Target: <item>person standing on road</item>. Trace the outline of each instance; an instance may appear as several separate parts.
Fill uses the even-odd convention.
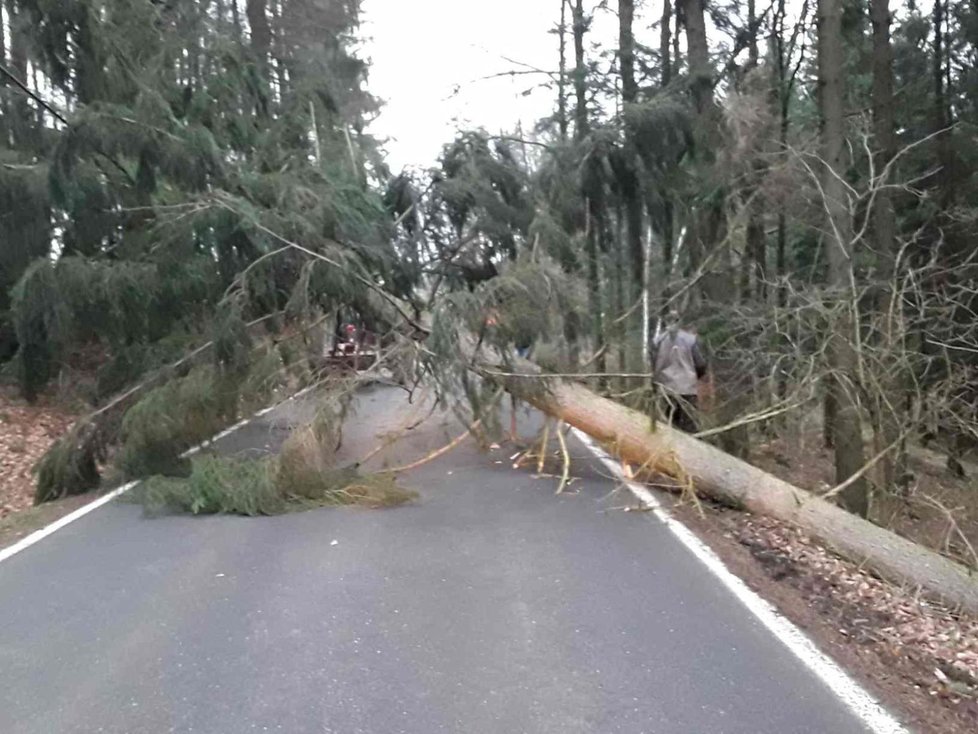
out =
[[[652,350],[653,379],[661,396],[666,402],[665,419],[673,426],[687,432],[696,432],[695,414],[700,381],[707,376],[708,364],[700,341],[696,335],[680,328],[679,314],[670,310],[665,319],[665,329],[652,340]]]

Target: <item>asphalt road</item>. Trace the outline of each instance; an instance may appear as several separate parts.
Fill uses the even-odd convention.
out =
[[[409,474],[403,483],[422,492],[420,503],[392,510],[328,509],[269,518],[193,517],[146,518],[139,507],[121,502],[109,504],[0,564],[0,731],[5,734],[201,732],[219,734],[262,732],[361,734],[646,732],[843,733],[865,731],[858,720],[732,597],[652,515],[610,510],[625,501],[577,444],[575,493],[554,497],[555,482],[512,467],[503,449],[484,455],[469,443]],[[367,393],[344,445],[351,454],[377,442],[374,436],[404,419],[391,411],[401,398],[387,388]],[[274,450],[305,406],[283,408],[221,441],[223,451]],[[417,432],[399,451],[409,453],[442,443],[447,427]]]

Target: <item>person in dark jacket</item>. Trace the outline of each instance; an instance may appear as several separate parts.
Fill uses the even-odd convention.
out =
[[[707,376],[708,364],[701,342],[696,335],[680,328],[679,314],[671,310],[665,319],[665,329],[652,340],[652,350],[653,380],[666,404],[665,419],[672,425],[684,431],[693,432],[697,431],[695,416],[697,405],[699,382]]]

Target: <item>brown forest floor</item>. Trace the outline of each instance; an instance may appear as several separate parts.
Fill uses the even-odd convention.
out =
[[[677,504],[673,511],[722,557],[731,570],[772,603],[895,712],[902,715],[915,731],[954,734],[978,731],[978,619],[959,615],[918,598],[913,592],[894,587],[825,549],[800,530],[775,520],[704,503],[701,514],[688,504]],[[978,548],[978,482],[975,478],[962,480],[948,474],[941,455],[915,450],[910,469],[915,478],[906,492],[896,495],[877,493],[873,506],[873,520],[914,540],[975,566],[974,548]],[[816,492],[830,489],[834,479],[831,453],[821,445],[821,437],[815,432],[755,444],[752,463],[798,486]]]
[[[33,466],[56,438],[63,434],[75,419],[78,414],[63,407],[50,398],[42,398],[34,405],[29,405],[17,396],[15,390],[0,385],[0,520],[32,506],[34,490]]]
[[[724,560],[726,566],[812,638],[824,650],[916,732],[939,734],[971,734],[978,730],[978,619],[956,615],[876,578],[855,565],[834,555],[797,529],[780,522],[703,502],[701,514],[689,504],[678,504],[671,510]]]
[[[909,468],[913,478],[906,489],[893,492],[875,492],[872,504],[872,520],[916,542],[950,556],[978,570],[978,474],[962,478],[955,477],[944,467],[944,455],[914,447]],[[767,441],[754,447],[751,463],[797,486],[817,493],[831,488],[834,483],[833,454],[823,446],[819,432],[811,432]]]

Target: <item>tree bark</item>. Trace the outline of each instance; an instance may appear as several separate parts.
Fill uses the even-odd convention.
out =
[[[674,31],[672,35],[673,50],[671,68],[672,76],[680,76],[682,69],[683,61],[680,50],[680,39],[681,33],[685,28],[685,12],[682,4],[682,0],[673,0],[674,22]]]
[[[752,181],[747,193],[750,198],[748,206],[748,221],[746,227],[746,255],[749,265],[749,273],[752,277],[754,287],[752,291],[748,282],[748,295],[762,302],[767,298],[767,243],[765,231],[763,205],[761,197],[757,194],[763,174],[764,163],[758,156],[752,164]],[[759,64],[759,52],[757,40],[758,22],[756,17],[755,0],[748,0],[748,74],[754,73]]]
[[[701,186],[706,192],[697,205],[688,231],[691,268],[696,269],[720,242],[725,225],[715,161],[720,129],[719,110],[715,103],[713,92],[713,71],[710,61],[703,0],[683,0],[683,18],[686,30],[689,80],[695,115],[695,155]],[[736,281],[731,281],[729,272],[723,272],[729,264],[729,249],[725,247],[701,280],[702,291],[709,301],[726,302],[736,293]]]
[[[28,50],[30,41],[28,35],[30,28],[27,22],[26,12],[20,3],[9,0],[7,4],[7,15],[10,27],[10,68],[16,78],[25,85],[29,84],[28,73]],[[33,135],[34,127],[28,97],[19,89],[15,88],[10,105],[10,117],[9,121],[13,146],[20,149],[33,149],[34,145]],[[9,84],[9,80],[4,79],[5,83]]]
[[[629,272],[625,282],[629,285],[626,301],[629,305],[635,302],[641,294],[644,283],[644,271],[645,255],[643,241],[643,216],[644,192],[638,169],[638,152],[633,129],[627,122],[627,115],[623,115],[625,164],[621,183],[625,201],[626,235],[629,260]],[[622,91],[622,112],[637,102],[638,88],[635,78],[635,44],[633,32],[634,0],[619,0],[619,62]],[[629,324],[633,323],[633,318],[628,318],[621,325],[623,334],[630,333]],[[623,363],[620,368],[626,372],[630,367]]]
[[[260,77],[264,83],[264,88],[258,92],[257,111],[260,117],[267,117],[269,112],[271,89],[270,58],[272,35],[267,13],[267,0],[246,0],[246,15],[249,24],[251,45]]]
[[[893,102],[893,79],[889,0],[871,0],[870,12],[873,30],[872,85],[873,131],[878,157],[875,169],[878,173],[896,156],[896,143]],[[880,281],[876,309],[882,324],[883,347],[899,361],[900,324],[890,317],[890,303],[895,286],[896,262],[898,251],[896,239],[896,216],[890,189],[884,187],[877,192],[873,214],[873,236],[877,256],[880,260]],[[905,402],[901,397],[906,390],[899,372],[884,385],[876,399],[876,415],[881,447],[896,445],[900,436],[901,409]],[[904,452],[898,449],[896,455],[886,456],[881,463],[884,488],[893,488],[905,472]]]
[[[76,91],[78,102],[84,105],[90,104],[101,99],[103,95],[102,80],[103,71],[101,53],[99,46],[100,38],[99,20],[95,9],[86,7],[79,15],[76,33],[75,63]]]
[[[670,280],[672,273],[672,264],[675,224],[675,217],[668,187],[661,185],[661,234],[663,265],[662,303],[667,303],[671,294]],[[661,66],[660,89],[665,90],[671,82],[672,78],[673,65],[670,46],[672,37],[670,24],[673,16],[673,8],[671,0],[663,0],[663,11],[660,30],[660,62]],[[652,209],[650,205],[648,214],[652,217]],[[678,15],[677,17],[677,36],[678,34]]]
[[[232,12],[232,20],[236,33],[236,38],[239,39],[243,37],[243,32],[239,7],[239,0],[229,0]]]
[[[614,279],[612,285],[612,290],[614,302],[614,319],[610,333],[611,338],[616,342],[617,350],[617,367],[619,372],[628,372],[627,357],[627,320],[625,312],[629,305],[626,295],[627,284],[631,281],[626,277],[625,253],[621,245],[622,240],[623,218],[619,207],[615,217],[615,229],[614,246],[612,250]],[[627,388],[626,378],[619,378],[618,383],[620,391],[625,392]]]
[[[601,283],[598,251],[599,239],[604,236],[603,212],[597,202],[585,196],[584,205],[586,223],[584,233],[587,251],[589,307],[592,313],[598,369],[604,372],[606,361],[606,355],[601,302]],[[572,10],[572,26],[575,60],[573,79],[576,101],[574,115],[574,139],[578,144],[587,136],[589,129],[586,93],[586,71],[584,49],[584,37],[588,29],[588,21],[584,16],[583,0],[575,0]]]
[[[946,70],[948,53],[946,32],[947,6],[946,0],[935,0],[933,10],[934,40],[933,45],[934,117],[934,132],[946,130],[937,136],[937,156],[940,167],[937,176],[937,183],[939,191],[939,205],[943,216],[950,209],[953,200],[952,175],[953,162],[951,143],[951,131],[946,129],[951,125],[951,112],[948,102],[948,91],[946,81]]]
[[[592,206],[590,201],[585,201],[587,221],[584,232],[587,250],[589,307],[592,317],[592,324],[595,341],[595,350],[598,355],[596,365],[599,372],[606,372],[606,348],[603,321],[603,307],[601,295],[601,279],[598,241],[603,235],[604,226],[600,214],[592,217]]]
[[[580,141],[585,137],[588,131],[588,118],[586,94],[586,74],[584,50],[584,37],[587,31],[588,23],[584,16],[583,5],[583,0],[575,0],[573,12],[573,30],[575,57],[574,86],[576,99],[575,116],[575,140]]]
[[[713,96],[712,68],[710,64],[708,42],[707,40],[703,0],[684,0],[684,19],[686,30],[690,83],[695,108],[698,118],[712,114]]]
[[[776,518],[802,528],[841,555],[898,584],[919,588],[949,604],[978,613],[978,581],[971,570],[775,477],[685,433],[658,423],[653,431],[648,416],[601,397],[581,385],[555,379],[547,381],[544,387],[538,378],[505,377],[487,373],[521,399],[588,434],[615,455],[632,464],[691,484],[695,492],[732,506]],[[533,368],[526,362],[521,364],[529,371]]]
[[[568,137],[567,99],[566,94],[566,13],[568,0],[560,0],[560,24],[558,29],[559,37],[559,64],[558,87],[558,128],[561,142],[566,142]]]
[[[272,35],[267,13],[267,0],[246,0],[246,14],[250,29],[251,45],[259,61],[263,66],[267,65],[271,47]]]
[[[828,285],[833,298],[837,299],[829,331],[828,356],[829,361],[828,390],[835,407],[833,432],[836,478],[840,483],[848,479],[863,467],[865,458],[859,409],[854,394],[857,382],[857,356],[853,344],[856,325],[853,315],[855,297],[851,294],[852,264],[852,215],[842,179],[845,175],[844,86],[843,71],[844,51],[842,35],[842,0],[818,0],[818,56],[819,102],[822,120],[821,137],[823,164],[822,186],[827,214]],[[850,511],[864,517],[868,514],[869,505],[868,484],[863,477],[852,483],[840,496],[841,503]]]
[[[6,146],[10,145],[8,123],[10,113],[6,94],[0,94],[0,145]],[[4,22],[4,17],[3,3],[0,1],[0,63],[7,64],[7,48],[6,25]],[[0,88],[6,89],[11,83],[9,79],[4,75],[0,75]]]
[[[660,58],[661,72],[660,83],[663,88],[667,87],[671,80],[672,76],[672,68],[670,51],[671,35],[672,5],[671,0],[663,0],[663,10],[660,25]]]

